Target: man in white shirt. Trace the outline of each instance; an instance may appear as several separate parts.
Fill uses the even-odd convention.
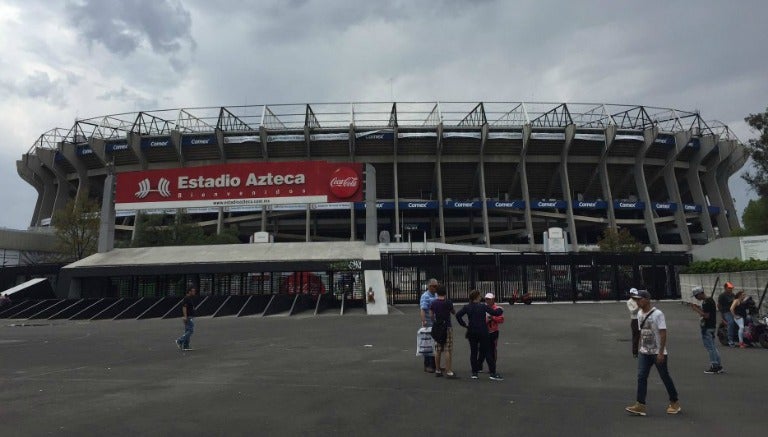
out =
[[[646,416],[646,408],[647,381],[651,368],[655,365],[668,393],[670,402],[665,411],[669,414],[678,414],[681,410],[677,391],[668,370],[668,360],[666,347],[667,335],[665,318],[661,310],[651,306],[651,294],[646,290],[639,290],[633,298],[639,306],[638,317],[638,324],[640,331],[638,362],[637,391],[636,403],[624,409],[633,415]]]

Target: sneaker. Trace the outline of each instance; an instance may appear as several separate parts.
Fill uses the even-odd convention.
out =
[[[722,366],[717,366],[715,369],[715,373],[718,374],[724,373],[724,370]]]
[[[478,375],[477,372],[473,372],[471,376],[472,379],[478,379]]]
[[[455,374],[454,372],[448,372],[446,373],[445,374],[446,378],[453,379],[458,378]]]
[[[667,414],[678,414],[681,410],[681,408],[678,400],[674,402],[670,403],[667,408],[666,411]]]
[[[636,403],[632,405],[625,408],[626,411],[634,415],[642,416],[646,416],[646,405],[638,402],[636,402]]]
[[[181,350],[186,351],[193,351],[194,349],[190,347],[185,347]]]
[[[712,365],[712,366],[703,372],[706,374],[714,374],[718,373],[718,369],[716,366]]]
[[[435,376],[438,377],[442,377],[443,375],[442,371],[439,370],[435,372]]]
[[[175,343],[178,348],[178,349],[182,350],[183,349],[182,344],[177,338],[175,341]]]
[[[747,348],[747,345],[743,342],[742,342],[738,344],[738,347],[744,349],[742,348]]]
[[[489,375],[489,379],[497,381],[502,381],[503,379],[502,375],[501,375],[497,373],[494,373]]]
[[[430,367],[425,367],[424,371],[428,373],[435,373],[435,369]]]

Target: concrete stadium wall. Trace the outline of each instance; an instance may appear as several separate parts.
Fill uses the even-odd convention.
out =
[[[728,237],[724,238],[720,238],[700,247],[694,247],[691,252],[694,261],[706,261],[714,258],[729,259],[735,258],[737,259],[741,259],[741,250],[739,237]]]
[[[56,238],[53,232],[41,231],[34,231],[7,229],[0,229],[0,249],[27,251],[55,252]]]
[[[718,276],[720,277],[714,296],[715,300],[723,290],[723,284],[728,281],[734,284],[735,291],[744,291],[751,296],[757,304],[762,293],[768,281],[768,270],[762,270],[758,271],[736,272],[720,273],[698,274],[679,274],[679,281],[682,300],[689,302],[696,301],[691,295],[692,288],[696,286],[703,286],[708,296],[712,291]],[[768,312],[768,302],[764,302],[760,312],[764,314]]]

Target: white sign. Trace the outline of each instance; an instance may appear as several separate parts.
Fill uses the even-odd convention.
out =
[[[764,235],[762,236],[756,236],[740,237],[741,258],[744,260],[754,259],[759,260],[768,260],[768,235]]]

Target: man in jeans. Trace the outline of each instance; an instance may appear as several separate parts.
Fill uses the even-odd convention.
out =
[[[637,391],[636,403],[624,409],[633,415],[646,416],[646,406],[647,381],[651,368],[655,365],[664,384],[668,394],[670,402],[666,410],[667,414],[678,414],[681,410],[676,389],[668,370],[668,360],[666,347],[667,333],[664,314],[658,309],[650,305],[651,294],[646,290],[639,290],[636,296],[632,297],[637,301],[639,307],[638,320],[640,331],[640,342],[638,360]]]
[[[723,286],[724,290],[718,298],[718,308],[721,314],[723,320],[727,327],[729,346],[734,347],[736,344],[735,340],[736,338],[736,329],[737,329],[734,317],[730,310],[731,305],[735,297],[733,291],[734,287],[731,282],[725,282]]]
[[[701,307],[692,303],[691,307],[700,317],[701,336],[705,348],[709,355],[710,367],[704,372],[708,374],[718,374],[724,371],[721,363],[720,356],[715,344],[716,318],[717,311],[715,303],[713,299],[706,296],[702,286],[693,287],[692,296],[699,301],[703,301]]]
[[[185,330],[182,336],[175,340],[177,347],[182,350],[192,350],[190,346],[190,339],[194,331],[194,324],[193,319],[195,315],[194,310],[194,298],[197,293],[196,287],[191,287],[187,292],[182,303],[182,315],[183,313],[182,322],[183,320]]]

